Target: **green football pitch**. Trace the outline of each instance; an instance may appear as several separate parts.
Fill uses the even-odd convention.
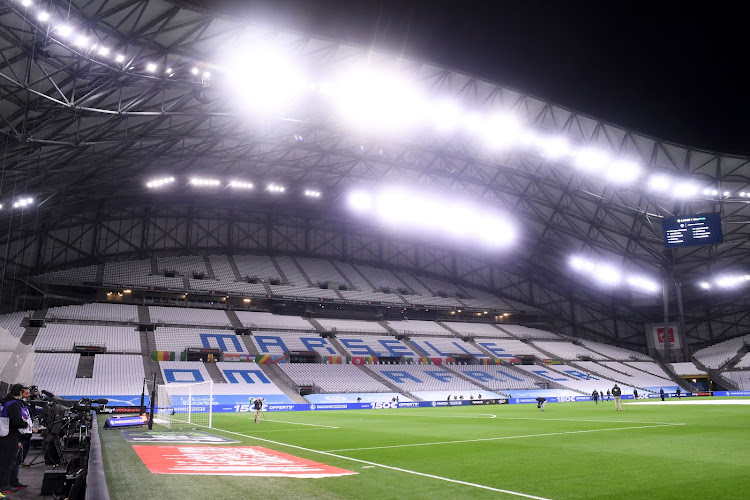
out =
[[[533,405],[512,405],[344,411],[265,413],[266,420],[255,424],[248,413],[214,414],[212,433],[240,442],[215,446],[257,446],[355,472],[351,475],[313,479],[219,475],[182,475],[152,474],[118,430],[100,430],[107,481],[112,499],[155,498],[160,500],[204,498],[241,500],[256,497],[265,499],[352,498],[370,499],[409,498],[541,498],[558,499],[611,498],[710,499],[747,498],[750,494],[750,405],[662,405],[655,402],[626,406],[627,411],[615,412],[613,402],[548,404],[543,413]]]

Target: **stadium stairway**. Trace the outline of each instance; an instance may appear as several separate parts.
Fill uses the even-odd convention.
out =
[[[32,345],[34,342],[40,330],[40,327],[30,327],[26,326],[23,334],[21,337],[20,342],[25,345]],[[45,308],[34,311],[30,317],[32,319],[36,319],[43,320],[46,316],[48,309]]]
[[[378,321],[377,323],[387,330],[391,335],[398,335],[398,332],[389,325],[386,321],[382,320],[383,321]]]
[[[442,327],[449,331],[453,335],[457,337],[462,338],[462,335],[458,332],[449,327],[448,325],[442,322],[438,321],[437,324]]]
[[[215,363],[210,363],[206,362],[208,363],[203,363],[203,365],[206,369],[207,372],[210,376],[212,381],[216,384],[226,384],[227,382],[221,373],[221,372]]]
[[[489,387],[479,382],[478,380],[470,378],[464,375],[459,371],[453,369],[453,365],[445,365],[445,364],[441,367],[447,370],[454,374],[456,377],[468,382],[472,384],[480,387],[485,390],[489,392],[497,392],[496,390]]]
[[[138,323],[144,325],[151,324],[151,320],[149,311],[148,306],[139,305],[138,307],[137,305]]]
[[[397,393],[402,394],[416,401],[422,400],[422,399],[401,388],[393,384],[387,379],[383,377],[378,373],[363,366],[359,365],[354,365],[356,366],[370,377],[381,383],[389,388],[393,392]]]
[[[737,383],[723,376],[718,370],[710,368],[703,364],[696,358],[693,356],[691,360],[696,366],[706,372],[709,376],[712,381],[718,383],[724,388],[728,390],[739,390],[739,387]]]
[[[418,276],[412,274],[412,278],[417,282],[423,287],[429,291],[432,296],[437,296],[438,294],[436,293],[430,288],[422,281],[418,278]]]
[[[410,287],[400,276],[400,273],[392,273],[395,278],[399,281],[404,289],[408,291],[410,295],[418,295],[415,290]],[[400,292],[399,295],[405,303],[409,303],[409,301],[404,298]]]
[[[76,378],[93,378],[93,373],[95,356],[80,356],[78,365],[76,373]],[[105,354],[99,354],[102,355],[107,355]]]
[[[260,364],[262,365],[257,365],[272,382],[288,397],[295,403],[302,404],[308,404],[309,402],[294,389],[293,389],[296,385],[282,370],[275,365],[271,364]]]
[[[501,331],[505,334],[509,336],[510,338],[523,341],[525,339],[520,338],[509,331],[496,324],[491,325],[493,326]]]
[[[99,284],[103,283],[104,279],[105,265],[100,263],[97,267],[96,277],[95,279],[95,283]]]
[[[373,291],[378,291],[378,290],[375,286],[360,270],[357,266],[353,265],[351,266],[354,270],[359,276],[359,277],[363,279]]]
[[[250,355],[256,355],[260,354],[252,340],[252,336],[248,335],[242,335],[244,336],[239,336],[241,341],[245,346],[247,350]]]
[[[235,280],[239,282],[244,281],[244,277],[241,276],[233,255],[228,255],[227,258],[231,269],[235,277]]]
[[[688,383],[678,375],[676,373],[670,364],[665,362],[659,357],[654,356],[653,358],[656,363],[667,373],[672,381],[673,381],[686,392],[690,392],[693,390]]]
[[[309,287],[313,288],[317,288],[317,284],[313,282],[309,276],[307,274],[304,269],[301,265],[294,257],[290,257],[290,258],[292,262],[301,274],[306,281]]]
[[[227,309],[225,312],[230,321],[231,324],[233,328],[244,328],[244,325],[242,323],[234,310]]]
[[[317,332],[321,332],[321,333],[326,331],[324,327],[318,322],[313,318],[302,318],[308,321],[314,328]]]
[[[182,276],[184,290],[192,290],[192,287],[191,287],[189,278],[186,276]]]
[[[160,370],[157,362],[151,358],[151,353],[155,348],[154,331],[140,331],[140,341],[144,372],[144,377],[151,382],[156,374],[158,383],[163,383]]]
[[[150,259],[151,274],[155,276],[157,276],[160,274],[158,268],[158,266],[156,258],[154,258]]]
[[[290,284],[288,279],[284,273],[281,267],[273,256],[270,256],[270,259],[279,276],[283,281],[284,286],[285,285],[289,285]]]
[[[205,255],[203,257],[204,263],[207,273],[206,279],[216,279],[215,276],[213,268],[211,264],[209,256]]]
[[[341,270],[338,266],[335,261],[331,260],[329,260],[332,266],[340,276],[342,281],[343,282],[347,285],[349,290],[357,290],[357,289]]]
[[[730,369],[741,360],[748,351],[747,347],[743,344],[739,349],[737,353],[725,363],[719,367],[719,371],[723,372]]]
[[[341,355],[345,357],[347,352],[343,346],[337,339],[333,337],[329,337],[327,340],[339,353]]]

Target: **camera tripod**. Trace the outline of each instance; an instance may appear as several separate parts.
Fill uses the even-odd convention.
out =
[[[66,453],[70,440],[74,435],[78,434],[78,449],[79,453],[85,452],[85,444],[88,439],[88,428],[85,423],[80,419],[64,418],[53,422],[47,429],[42,442],[42,448],[33,459],[29,462],[29,466],[41,463],[40,457],[44,456],[43,460],[54,468],[68,465],[68,460]]]

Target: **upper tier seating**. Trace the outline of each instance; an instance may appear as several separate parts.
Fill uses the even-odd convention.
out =
[[[321,318],[316,320],[326,331],[349,332],[354,333],[365,332],[386,334],[389,332],[381,325],[374,321],[351,320],[339,319],[325,319]]]
[[[40,277],[50,280],[73,281],[82,282],[95,282],[97,277],[98,267],[97,265],[91,265],[70,269],[53,271],[42,274]]]
[[[487,354],[479,350],[476,346],[453,337],[446,338],[444,337],[420,337],[418,338],[413,338],[409,341],[416,347],[416,352],[423,357],[448,357],[458,355],[471,355],[477,358],[488,358]]]
[[[611,390],[615,381],[595,376],[566,365],[552,365],[548,366],[528,365],[520,365],[516,368],[535,374],[545,380],[559,384],[566,388],[588,394],[592,393],[594,390],[603,391]],[[623,394],[632,394],[633,388],[629,385],[620,383]]]
[[[738,385],[738,390],[743,391],[750,391],[750,371],[738,371],[730,370],[722,373],[723,376],[734,382]]]
[[[222,352],[248,354],[245,346],[241,340],[234,331],[224,330],[212,330],[193,328],[157,327],[154,334],[156,350],[166,351],[181,352],[190,347],[219,348]]]
[[[735,365],[735,368],[750,368],[750,353],[746,353]]]
[[[531,355],[543,359],[547,357],[545,354],[539,351],[533,346],[525,343],[519,340],[499,338],[500,339],[483,339],[476,339],[475,343],[479,346],[489,351],[495,357],[501,358],[504,357],[513,357],[527,355]]]
[[[599,363],[603,366],[617,372],[615,379],[636,387],[645,388],[668,386],[674,385],[674,382],[669,379],[638,370],[621,362],[607,361]],[[587,365],[588,362],[578,362],[582,367]],[[596,373],[596,367],[591,370]]]
[[[75,396],[84,397],[114,395],[131,395],[140,394],[144,376],[143,361],[140,355],[99,354],[94,357],[93,374],[91,378],[76,378],[80,355],[69,353],[37,353],[35,359],[33,381],[39,387],[60,396]]]
[[[244,311],[237,311],[236,313],[243,326],[254,329],[274,330],[278,329],[283,330],[293,330],[314,331],[313,325],[301,317],[295,316],[276,315],[266,312]]]
[[[624,361],[633,358],[646,361],[651,359],[648,355],[627,349],[588,340],[582,340],[581,342],[588,348],[612,359]]]
[[[332,393],[357,392],[388,392],[392,390],[373,378],[356,366],[352,365],[295,364],[283,363],[277,366],[292,379],[297,385],[315,385],[321,392]]]
[[[397,332],[420,335],[439,336],[449,336],[453,337],[453,334],[448,330],[444,328],[437,323],[433,321],[407,320],[409,321],[388,321],[388,325]]]
[[[403,342],[391,336],[358,335],[338,335],[336,340],[345,348],[347,355],[358,356],[398,357],[401,356],[414,358],[419,357]]]
[[[365,365],[368,369],[372,370],[391,383],[409,392],[416,391],[451,391],[462,390],[482,392],[481,388],[438,366],[422,365]]]
[[[279,355],[284,354],[289,351],[314,351],[323,356],[336,355],[341,354],[332,346],[328,340],[313,333],[308,334],[292,333],[269,332],[255,331],[253,333],[252,340],[260,354],[266,354]]]
[[[331,289],[324,289],[316,287],[308,287],[307,285],[287,286],[279,286],[271,285],[270,287],[272,294],[284,297],[298,298],[325,299],[337,299],[339,298],[335,291]]]
[[[273,262],[270,257],[266,256],[242,255],[235,255],[234,259],[241,278],[243,279],[247,277],[251,278],[255,277],[262,281],[267,283],[272,280],[277,280],[282,283],[283,281]]]
[[[336,270],[336,268],[327,260],[312,259],[304,258],[297,258],[296,260],[307,276],[312,282],[315,285],[328,282],[335,282],[341,284],[346,284],[344,276]]]
[[[670,374],[664,371],[660,365],[652,361],[630,361],[622,363],[632,367],[655,376],[669,381],[673,384],[675,383],[670,379]]]
[[[357,265],[356,267],[361,273],[365,277],[372,283],[376,290],[388,289],[392,293],[396,293],[397,290],[401,288],[405,288],[405,284],[397,278],[395,274],[389,270],[371,267],[366,265]]]
[[[551,353],[556,359],[569,360],[576,360],[580,356],[588,356],[595,360],[606,360],[606,357],[582,346],[579,346],[570,342],[554,341],[534,341],[533,344],[540,349]]]
[[[442,324],[464,336],[496,338],[505,337],[510,338],[510,335],[490,324],[478,323],[446,322]]]
[[[702,349],[694,353],[694,357],[701,363],[707,367],[717,369],[726,363],[737,354],[739,350],[746,342],[750,342],[750,335],[745,335],[747,336],[734,338]]]
[[[211,255],[209,259],[214,276],[218,281],[227,282],[234,282],[237,278],[234,273],[228,257],[224,255]]]
[[[373,292],[373,288],[361,274],[356,269],[354,265],[344,262],[336,262],[336,266],[340,272],[346,279],[350,283],[354,286],[356,290],[367,292]]]
[[[0,351],[7,350],[14,350],[25,332],[25,328],[21,325],[25,318],[31,315],[34,311],[26,311],[2,315],[0,317]]]
[[[308,283],[304,276],[297,267],[291,257],[285,256],[278,256],[274,259],[287,279],[287,284],[292,286],[307,287]]]
[[[671,363],[672,367],[676,374],[682,376],[699,375],[705,375],[705,372],[699,368],[695,366],[695,364],[691,362],[684,362],[680,363]]]
[[[199,309],[195,308],[175,307],[149,306],[149,313],[152,323],[161,324],[194,325],[207,326],[232,327],[231,321],[224,310]]]
[[[49,308],[45,317],[52,319],[79,320],[94,321],[104,321],[130,323],[138,323],[138,310],[136,305],[100,303],[89,303],[90,304],[64,306]]]
[[[507,367],[484,365],[457,365],[449,367],[453,370],[457,371],[468,378],[475,380],[480,384],[491,389],[501,391],[506,390],[529,389],[533,389],[537,387],[537,380],[532,378],[521,372]]]
[[[199,274],[208,275],[208,274],[203,257],[197,256],[185,256],[183,257],[160,257],[156,259],[157,269],[161,274],[165,271],[175,271],[178,275],[191,277],[195,274]]]
[[[518,325],[504,324],[503,324],[497,326],[518,338],[527,339],[559,339],[561,338],[551,332],[534,328],[530,328]]]
[[[101,325],[83,325],[50,323],[40,330],[33,344],[36,351],[65,351],[72,352],[75,345],[88,346],[105,346],[108,352],[132,353],[141,354],[140,334],[132,327]]]

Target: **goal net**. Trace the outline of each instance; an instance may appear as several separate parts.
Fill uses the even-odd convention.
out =
[[[198,427],[212,427],[213,381],[187,384],[183,383],[162,384],[157,387],[157,397],[155,403],[154,422],[170,429],[184,429]]]

